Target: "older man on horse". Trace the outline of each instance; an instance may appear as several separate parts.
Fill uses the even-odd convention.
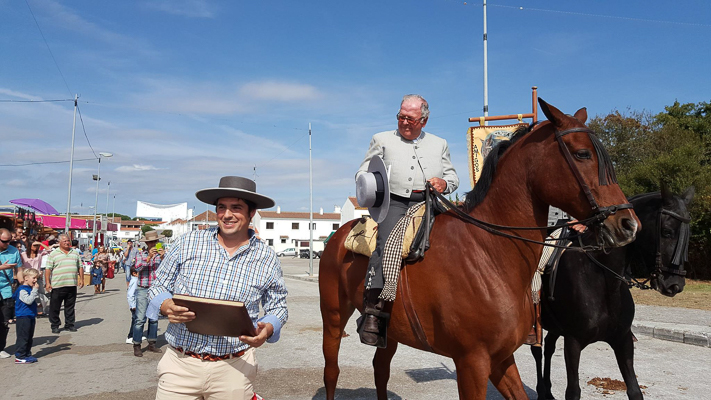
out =
[[[451,193],[457,189],[459,180],[450,159],[450,153],[446,140],[422,130],[428,122],[429,110],[427,101],[421,95],[413,94],[403,97],[397,117],[398,129],[378,133],[373,136],[364,160],[356,174],[356,180],[367,171],[372,158],[378,156],[383,160],[389,173],[389,204],[385,203],[387,208],[384,218],[379,223],[375,250],[370,258],[365,281],[364,308],[364,319],[359,329],[361,343],[385,348],[386,341],[384,335],[389,320],[381,312],[385,305],[385,301],[379,298],[384,285],[382,262],[384,245],[390,233],[400,218],[404,216],[408,208],[425,200],[425,186],[428,181],[439,193]]]

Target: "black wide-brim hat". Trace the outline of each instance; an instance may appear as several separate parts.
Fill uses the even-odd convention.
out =
[[[219,187],[215,188],[208,188],[197,191],[195,195],[202,202],[213,205],[217,204],[218,199],[228,197],[241,199],[250,201],[255,204],[257,209],[272,208],[275,204],[274,200],[266,196],[260,194],[256,192],[256,182],[247,178],[235,176],[225,176],[220,179]]]
[[[376,155],[372,157],[369,163],[367,172],[359,175],[356,181],[356,195],[359,206],[368,208],[370,216],[378,223],[382,222],[385,218],[388,212],[390,200],[390,194],[388,177],[386,167],[382,158]]]

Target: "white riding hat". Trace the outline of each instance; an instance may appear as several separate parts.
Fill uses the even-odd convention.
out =
[[[371,158],[367,172],[360,175],[356,181],[356,195],[359,206],[368,208],[371,217],[379,223],[385,219],[388,211],[390,200],[390,194],[387,170],[382,158],[376,155]]]

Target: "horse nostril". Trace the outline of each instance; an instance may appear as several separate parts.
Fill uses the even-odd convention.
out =
[[[632,233],[636,232],[637,224],[633,219],[628,218],[624,218],[621,222],[621,226],[623,229]]]

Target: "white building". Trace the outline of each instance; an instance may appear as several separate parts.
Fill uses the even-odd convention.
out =
[[[141,201],[137,201],[136,217],[145,218],[157,219],[161,221],[173,221],[177,219],[183,219],[183,220],[192,218],[193,209],[188,209],[187,204],[188,202],[168,205],[162,205],[149,203]]]
[[[360,218],[365,215],[369,215],[368,209],[364,207],[360,207],[357,202],[357,197],[348,197],[344,205],[341,209],[341,215],[340,224],[342,225],[354,219]]]
[[[192,218],[187,221],[183,218],[179,218],[157,226],[156,229],[160,232],[164,230],[172,230],[172,238],[176,238],[188,232],[195,230],[201,230],[217,226],[217,219],[214,211],[208,210]]]
[[[278,206],[276,211],[257,210],[252,222],[260,238],[264,240],[278,252],[287,248],[294,247],[298,249],[308,249],[310,236],[309,228],[310,212],[282,212]],[[324,213],[322,208],[313,214],[313,251],[321,251],[324,247],[323,242],[331,233],[339,228],[341,223],[341,214],[337,212],[331,213]],[[339,211],[337,206],[335,211]]]

